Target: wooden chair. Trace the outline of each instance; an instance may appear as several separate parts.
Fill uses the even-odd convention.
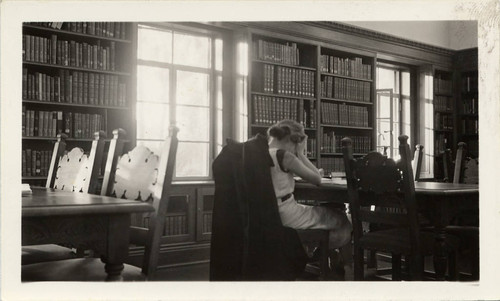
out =
[[[140,268],[125,263],[122,273],[123,281],[137,281],[151,279],[157,267],[159,252],[162,241],[162,235],[164,227],[165,217],[170,195],[178,142],[177,137],[177,128],[172,127],[169,136],[165,141],[161,156],[160,158],[144,146],[137,146],[131,151],[119,157],[123,149],[123,130],[115,130],[113,139],[110,144],[101,194],[140,201],[151,202],[155,211],[144,218],[148,220],[148,227],[130,226],[130,244],[145,246],[143,261]],[[37,281],[41,280],[60,281],[103,281],[106,277],[103,263],[98,258],[78,258],[73,259],[23,266],[22,275],[23,281]]]
[[[59,134],[55,143],[49,169],[49,172],[46,184],[47,188],[86,193],[96,193],[98,184],[98,175],[103,156],[105,133],[101,131],[95,133],[95,137],[88,155],[84,153],[83,149],[76,147],[69,151],[66,151],[66,143],[67,135],[63,134]],[[22,264],[30,264],[38,262],[52,261],[73,258],[77,255],[72,249],[53,244],[42,245],[26,246],[22,248]]]
[[[434,233],[420,231],[415,196],[414,178],[410,161],[410,150],[407,142],[408,136],[399,136],[400,145],[399,150],[402,160],[397,163],[377,152],[372,152],[360,159],[354,159],[352,153],[352,141],[348,138],[342,139],[342,146],[348,189],[348,193],[352,218],[354,237],[354,280],[360,280],[364,279],[364,250],[373,250],[391,253],[392,257],[392,280],[401,280],[401,256],[405,256],[409,262],[409,275],[411,280],[420,280],[423,276],[423,256],[432,255],[434,246]],[[384,225],[377,231],[363,232],[362,222],[366,222]],[[371,211],[371,206],[385,209]],[[453,247],[453,243],[449,237],[447,244]],[[450,272],[455,275],[455,270]]]
[[[450,149],[445,149],[441,154],[442,158],[443,170],[443,182],[451,182],[453,178],[453,174],[454,170],[452,157]]]
[[[315,270],[311,265],[306,265],[306,271],[311,272],[315,274],[319,274],[320,280],[325,280],[329,279],[330,274],[329,261],[329,230],[313,229],[305,229],[303,230],[296,230],[298,234],[302,244],[307,245],[316,245],[318,249],[319,253],[319,271]]]

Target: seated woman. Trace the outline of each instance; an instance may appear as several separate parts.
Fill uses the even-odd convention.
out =
[[[352,257],[350,245],[352,226],[345,213],[340,210],[321,206],[308,206],[297,203],[293,194],[295,185],[294,174],[313,184],[319,185],[321,181],[321,176],[319,171],[309,160],[305,154],[307,142],[307,136],[302,125],[292,120],[282,120],[268,129],[269,151],[275,165],[270,169],[274,188],[277,199],[280,217],[284,226],[296,229],[319,229],[330,230],[329,241],[329,248],[331,249],[330,266],[337,274],[342,274],[344,269],[342,261],[335,250],[344,247],[342,252],[345,265],[350,265]]]

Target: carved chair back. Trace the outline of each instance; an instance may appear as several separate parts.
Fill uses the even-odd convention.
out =
[[[371,152],[359,159],[354,159],[352,152],[352,142],[350,138],[343,138],[342,143],[342,148],[346,173],[349,201],[352,218],[355,246],[363,234],[362,222],[373,223],[384,229],[393,228],[408,228],[412,250],[418,255],[420,249],[418,220],[416,208],[414,179],[410,159],[411,155],[406,136],[399,136],[400,144],[399,148],[401,160],[397,162],[377,152]]]
[[[170,195],[178,143],[177,136],[178,129],[171,126],[169,135],[163,144],[161,155],[156,155],[146,147],[139,145],[127,153],[122,154],[123,149],[125,132],[121,129],[113,131],[114,136],[110,144],[101,194],[111,196],[146,202],[151,202],[155,209],[152,213],[133,218],[140,221],[133,224],[130,230],[130,243],[145,246],[145,254],[142,267],[142,272],[147,275],[153,273],[156,268],[161,244],[166,212]]]
[[[58,135],[54,148],[50,164],[46,187],[67,191],[89,193],[97,193],[99,169],[103,158],[104,140],[106,136],[104,132],[100,131],[95,133],[90,151],[87,155],[82,148],[76,147],[66,152],[66,141],[67,135],[63,134]]]

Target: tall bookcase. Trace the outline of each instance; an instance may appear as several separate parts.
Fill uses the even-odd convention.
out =
[[[57,134],[64,133],[68,135],[67,143],[69,148],[78,146],[86,150],[90,149],[94,131],[103,130],[107,133],[108,139],[112,138],[112,131],[119,127],[124,128],[130,136],[134,133],[131,105],[131,74],[133,49],[131,36],[132,32],[132,23],[114,22],[38,22],[23,24],[23,58],[22,106],[23,110],[22,127],[22,181],[39,185],[45,183],[52,150]]]
[[[453,79],[453,72],[449,70],[434,69],[434,97],[433,101],[434,117],[434,153],[435,161],[434,176],[436,179],[440,179],[444,177],[443,164],[443,152],[447,149],[455,150],[454,129],[455,131],[455,103]]]
[[[478,138],[479,138],[478,115],[479,96],[478,91],[478,59],[477,48],[458,52],[456,58],[456,63],[458,74],[458,80],[457,80],[459,96],[457,100],[457,111],[458,115],[457,126],[457,138],[459,142],[465,142],[467,146],[468,155],[475,158],[479,157]]]
[[[249,111],[249,136],[264,132],[269,126],[282,119],[292,119],[302,123],[308,136],[307,155],[315,165],[324,169],[326,174],[342,174],[344,170],[340,144],[342,138],[349,135],[354,141],[355,155],[363,155],[374,148],[373,139],[374,108],[373,103],[375,89],[374,85],[375,55],[360,55],[343,47],[310,42],[303,42],[281,36],[265,35],[255,33],[251,35]]]

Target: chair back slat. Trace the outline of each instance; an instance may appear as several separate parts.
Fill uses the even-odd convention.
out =
[[[412,163],[413,163],[412,168],[414,173],[414,177],[415,181],[419,181],[420,180],[420,176],[423,158],[422,159],[423,153],[423,146],[419,144],[418,143],[415,147],[414,157]]]
[[[446,149],[441,153],[443,162],[443,181],[446,182],[451,182],[452,180],[453,169],[453,165],[451,157],[451,151],[450,149]]]
[[[463,165],[465,157],[466,147],[466,143],[462,142],[459,142],[458,145],[457,154],[456,152],[455,166],[453,179],[453,183],[460,183],[463,175]]]
[[[66,143],[67,135],[65,134],[58,134],[57,137],[57,141],[55,142],[51,158],[48,175],[46,183],[46,188],[53,188],[56,176],[57,168],[60,159],[64,154],[66,147]]]
[[[359,217],[362,221],[375,224],[382,225],[400,226],[404,226],[408,227],[409,226],[407,214],[403,213],[399,210],[392,210],[389,208],[384,208],[387,210],[381,211],[376,209],[372,212],[371,208],[362,207],[359,211]]]
[[[101,195],[111,195],[112,190],[115,177],[116,167],[119,157],[123,153],[124,141],[126,134],[123,129],[117,129],[113,131],[113,137],[109,144],[108,154],[105,167],[104,176],[101,191]]]

